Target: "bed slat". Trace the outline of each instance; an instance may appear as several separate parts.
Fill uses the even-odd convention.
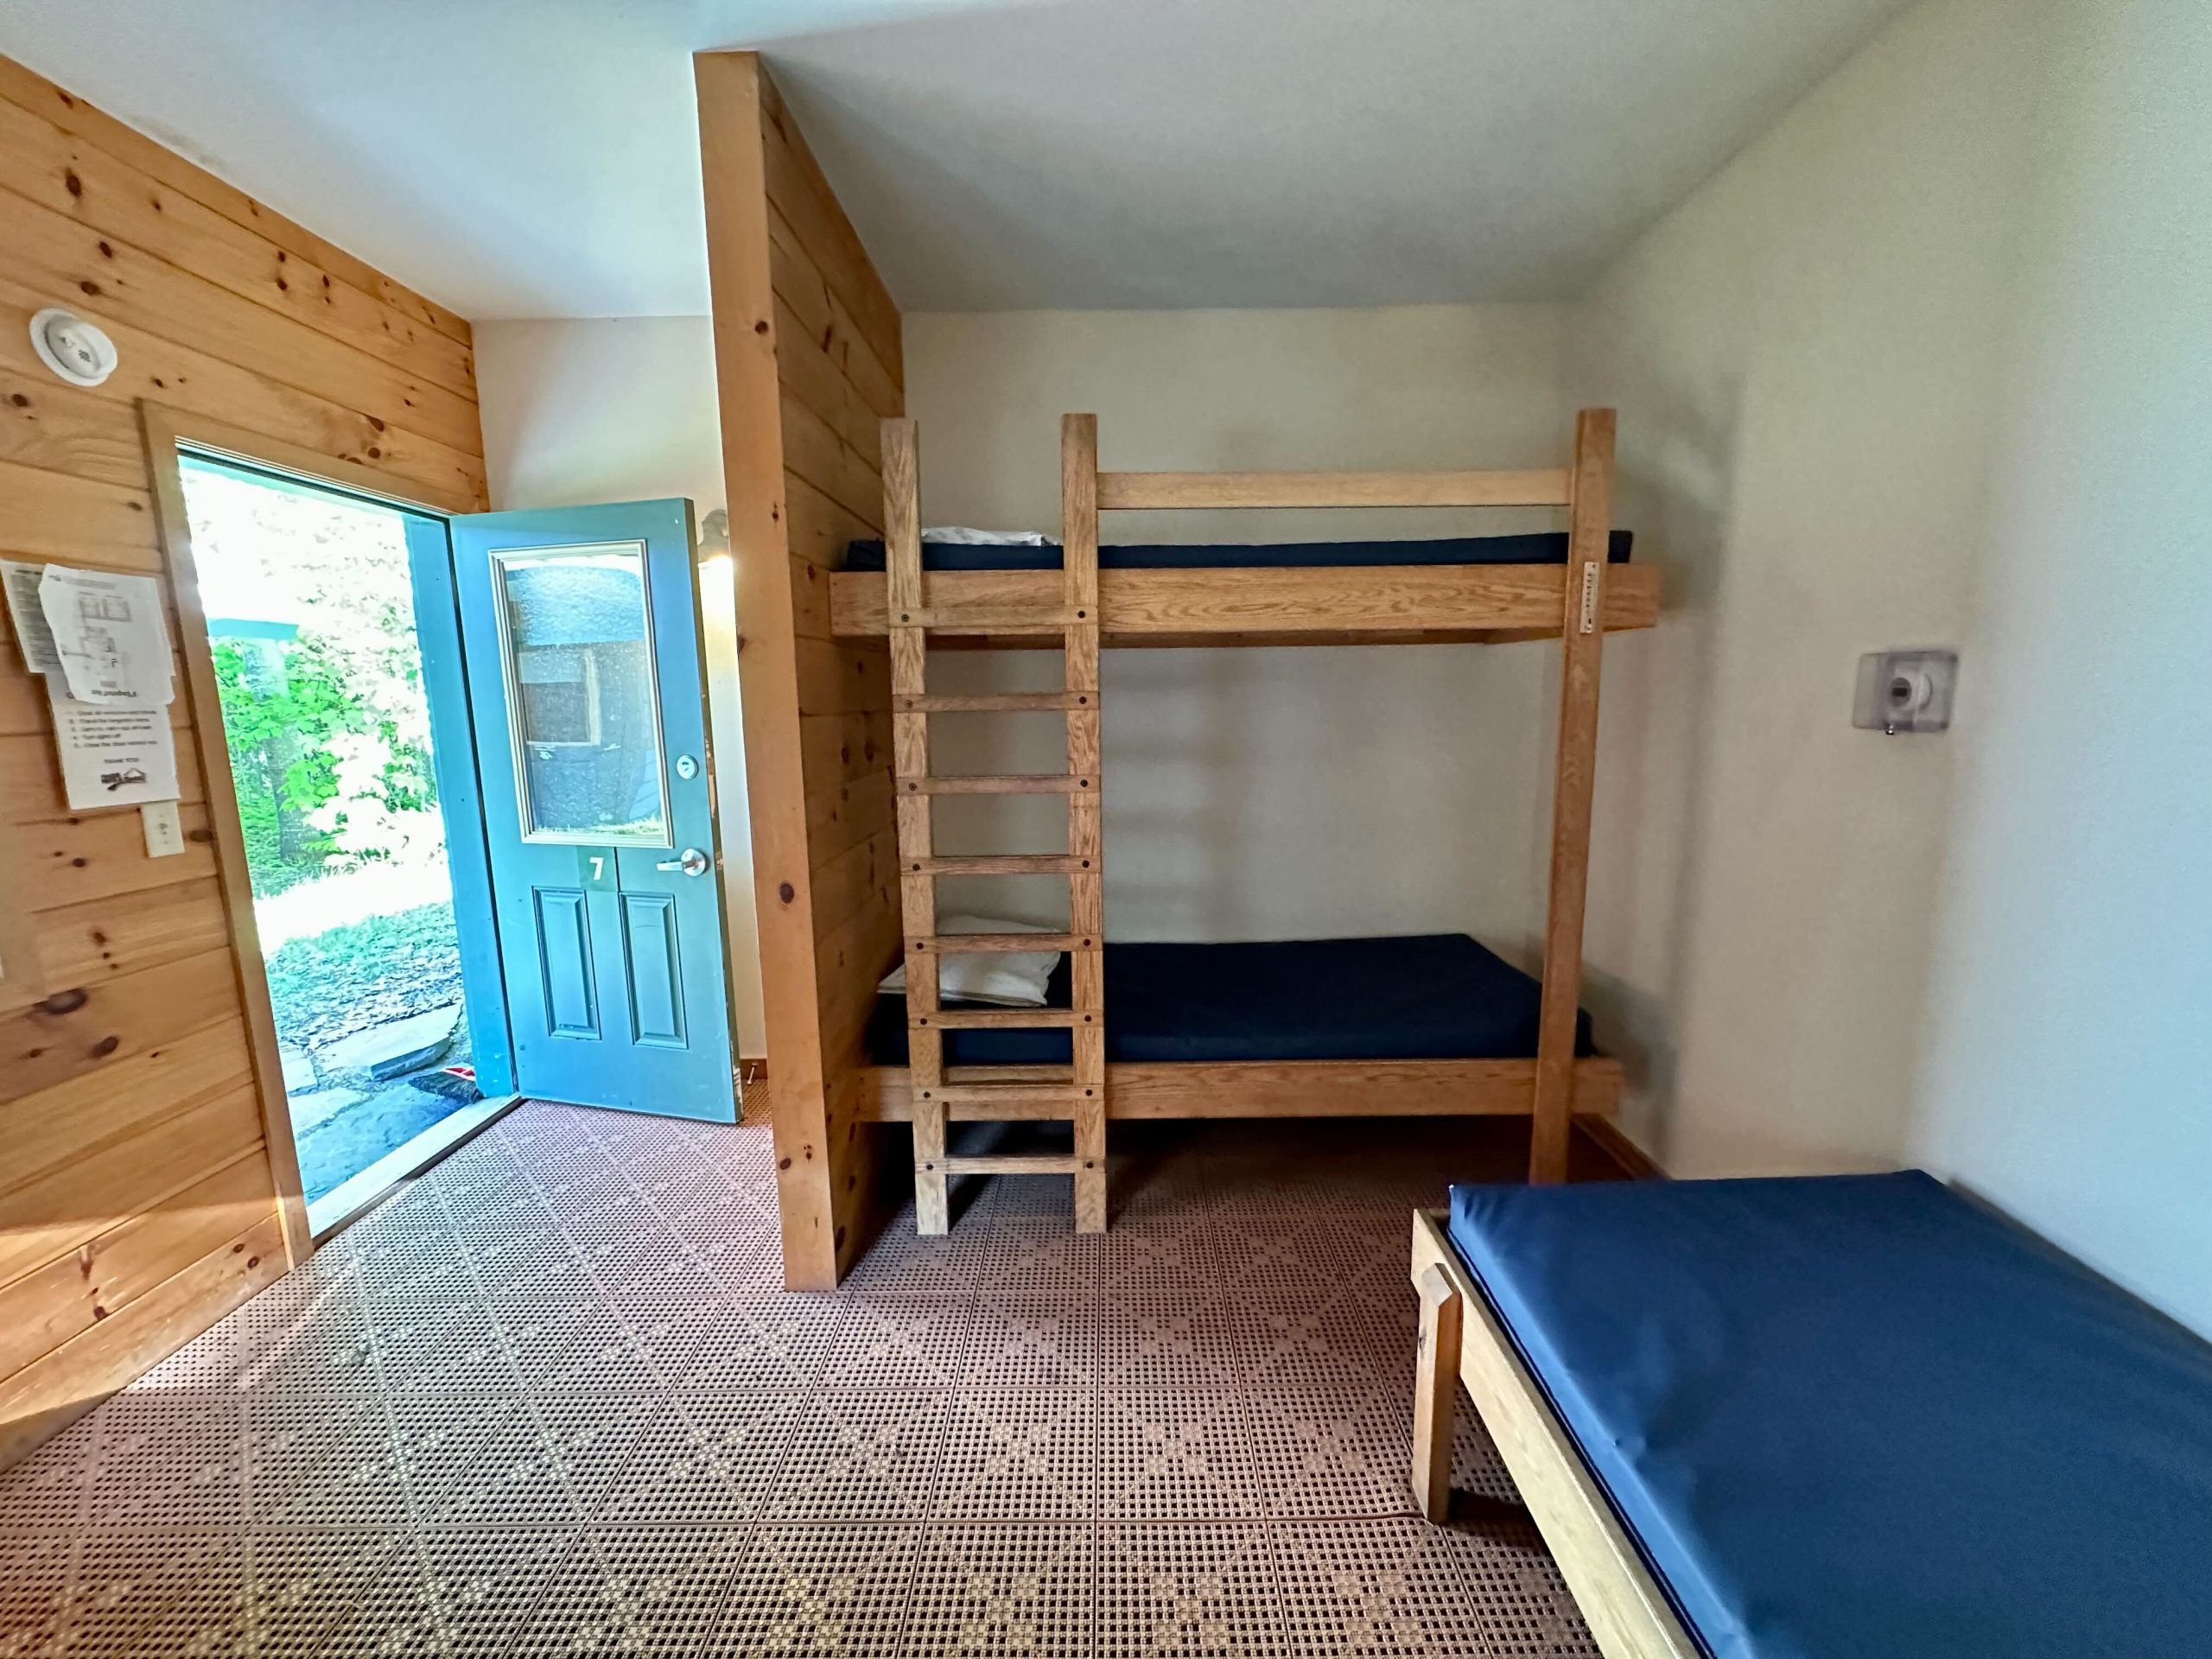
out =
[[[916,1023],[936,1026],[938,1029],[1045,1029],[1075,1028],[1096,1022],[1097,1015],[1094,1013],[1053,1007],[993,1008],[950,1007],[918,1016]]]
[[[1061,774],[963,774],[903,780],[900,792],[933,795],[1075,794],[1096,789],[1097,779],[1087,775]]]
[[[983,933],[939,935],[909,939],[906,947],[910,951],[935,951],[941,955],[982,953],[1017,953],[1065,950],[1090,948],[1092,939],[1077,934],[1023,933],[993,934]]]
[[[963,695],[925,695],[894,698],[894,709],[905,712],[933,713],[957,713],[1057,711],[1084,707],[1090,702],[1090,694],[1062,691]]]

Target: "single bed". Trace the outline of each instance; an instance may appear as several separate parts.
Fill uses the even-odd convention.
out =
[[[1424,1510],[1438,1519],[1446,1501],[1452,1380],[1465,1380],[1608,1658],[1839,1659],[1923,1654],[1961,1659],[2212,1653],[2212,1349],[2012,1224],[1918,1173],[1879,1176],[1564,1187],[1455,1186],[1450,1211],[1415,1217],[1413,1274],[1423,1302],[1414,1477]]]
[[[1314,569],[1566,563],[1569,540],[1564,531],[1468,537],[1217,544],[1156,543],[1103,545],[1096,551],[1100,569]],[[1064,562],[1060,545],[923,542],[922,565],[926,571],[1012,571],[1058,569]],[[848,544],[845,570],[881,572],[886,569],[887,552],[881,539],[857,539]],[[1611,563],[1626,563],[1632,551],[1632,532],[1611,531],[1607,554]]]

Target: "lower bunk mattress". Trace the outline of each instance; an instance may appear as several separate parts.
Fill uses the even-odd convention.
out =
[[[1529,1188],[1452,1188],[1449,1235],[1688,1627],[1716,1659],[2018,1659],[2212,1653],[2212,1348],[2017,1226],[1917,1172],[1893,1175]]]
[[[1410,1059],[1526,1058],[1536,1053],[1540,984],[1465,934],[1260,943],[1107,943],[1103,949],[1109,1063]],[[1060,1064],[1071,1060],[1071,1037],[1065,1030],[958,1030],[944,1034],[944,1061],[949,1065]],[[880,994],[868,1033],[868,1050],[878,1065],[905,1065],[908,1058],[905,998]],[[1048,1006],[1070,1006],[1070,969],[1064,957],[1046,988]],[[1577,1052],[1591,1054],[1587,1014],[1578,1015]]]

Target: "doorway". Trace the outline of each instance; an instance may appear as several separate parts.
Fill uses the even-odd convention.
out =
[[[421,550],[446,542],[442,521],[308,480],[186,451],[179,467],[287,1106],[311,1227],[324,1231],[486,1122],[511,1096],[499,1058],[507,1046],[498,1008],[468,996],[455,888],[454,840],[482,834],[480,823],[450,816],[474,766],[465,723],[434,721],[424,635],[442,603],[450,627],[451,588],[433,567],[423,594]]]
[[[392,498],[384,478],[354,464],[147,404],[149,443],[176,457],[155,489],[176,595],[216,847],[286,1237],[300,1247],[341,1225],[525,1096],[563,1103],[734,1122],[740,1116],[692,506],[684,499],[475,514]]]

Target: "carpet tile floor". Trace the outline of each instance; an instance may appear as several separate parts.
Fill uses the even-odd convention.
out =
[[[0,1656],[784,1656],[1006,1655],[1036,1659],[1440,1655],[1593,1657],[1596,1651],[1470,1410],[1460,1413],[1458,1484],[1500,1502],[1450,1529],[1421,1523],[1408,1494],[1414,1303],[1405,1277],[1408,1213],[1454,1175],[1511,1166],[1471,1125],[1389,1135],[1326,1124],[1226,1125],[1117,1136],[1113,1230],[1073,1236],[1065,1179],[1001,1178],[961,1192],[950,1236],[921,1240],[901,1215],[833,1296],[783,1293],[768,1132],[528,1103],[326,1243],[312,1261],[0,1478]]]

